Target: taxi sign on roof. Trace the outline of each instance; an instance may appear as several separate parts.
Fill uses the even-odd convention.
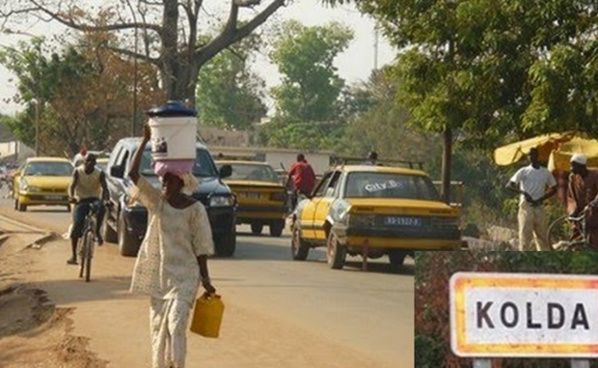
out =
[[[450,280],[450,300],[451,348],[456,355],[466,357],[562,357],[593,358],[598,357],[598,276],[525,274],[489,273],[455,273]]]

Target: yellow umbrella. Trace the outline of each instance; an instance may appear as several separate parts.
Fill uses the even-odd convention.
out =
[[[494,150],[494,160],[497,165],[504,166],[513,164],[517,162],[523,157],[528,154],[530,149],[534,147],[538,148],[539,158],[540,161],[545,162],[549,160],[550,153],[562,143],[569,141],[579,134],[575,132],[566,132],[564,133],[553,133],[539,136],[506,145],[498,148]]]
[[[594,139],[574,138],[572,140],[562,143],[558,148],[551,152],[548,163],[548,168],[550,171],[559,170],[568,172],[570,169],[570,160],[573,155],[577,153],[584,154],[588,160],[587,167],[598,167],[598,141]]]

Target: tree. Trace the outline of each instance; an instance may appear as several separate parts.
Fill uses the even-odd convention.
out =
[[[336,105],[344,82],[337,74],[333,64],[334,58],[348,46],[353,37],[353,32],[345,26],[334,22],[324,26],[307,27],[296,21],[287,21],[282,26],[274,41],[274,49],[270,56],[282,75],[282,85],[272,88],[272,94],[276,104],[277,115],[287,118],[289,121],[308,122],[316,121],[320,122],[333,120],[336,112]]]
[[[5,48],[0,54],[0,62],[17,75],[19,92],[15,99],[28,105],[24,114],[19,114],[11,126],[11,130],[22,140],[27,143],[39,142],[39,151],[47,154],[64,155],[68,156],[77,151],[81,145],[103,149],[113,141],[130,132],[128,120],[131,116],[129,107],[133,86],[133,64],[120,59],[111,51],[96,46],[100,34],[96,33],[80,41],[79,45],[66,45],[62,53],[50,53],[43,38],[35,38],[31,45],[23,42],[14,47]],[[141,64],[138,73],[141,77],[139,85],[142,106],[149,107],[163,99],[155,87],[153,70]]]
[[[158,2],[143,0],[135,2],[128,0],[103,4],[97,13],[93,15],[94,8],[81,9],[77,0],[55,0],[47,2],[36,0],[24,0],[9,3],[0,12],[0,17],[5,18],[4,27],[11,21],[18,25],[16,17],[26,15],[44,19],[48,18],[74,30],[86,32],[113,32],[121,37],[135,38],[130,43],[121,42],[113,43],[108,39],[108,45],[111,49],[124,57],[133,58],[156,66],[161,74],[161,84],[168,99],[189,99],[193,106],[199,69],[221,51],[246,37],[281,7],[285,4],[285,0],[271,0],[265,5],[261,5],[262,0],[229,0],[230,8],[225,28],[217,35],[205,43],[198,43],[200,26],[208,24],[211,20],[205,18],[204,0],[192,0],[188,1],[166,0]],[[240,25],[240,11],[244,8],[258,7],[260,11]],[[137,41],[137,32],[141,32],[142,48],[138,52]]]
[[[489,0],[452,2],[438,1],[403,1],[354,0],[360,9],[376,18],[393,44],[402,50],[397,60],[397,72],[400,77],[400,100],[409,110],[413,123],[429,131],[444,132],[443,173],[443,195],[448,199],[453,132],[462,140],[483,146],[512,132],[523,137],[543,133],[545,129],[558,127],[566,129],[563,111],[567,111],[568,121],[580,114],[585,114],[591,121],[596,105],[594,95],[595,86],[592,72],[585,72],[583,79],[586,83],[579,83],[579,78],[573,78],[583,65],[594,65],[596,10],[593,0],[556,0],[537,2],[524,1],[498,2]],[[583,51],[574,54],[584,56],[585,64],[573,55],[561,52],[565,47]],[[556,58],[563,62],[542,62]],[[561,103],[550,105],[556,99],[561,99]],[[537,125],[538,120],[551,124]],[[330,0],[329,3],[343,3],[343,1]],[[563,91],[562,80],[567,88]]]
[[[264,91],[265,81],[250,70],[249,61],[252,53],[264,44],[255,34],[223,51],[202,67],[199,76],[196,99],[201,123],[228,128],[243,129],[250,128],[252,123],[258,122],[267,112],[267,108],[264,102]]]

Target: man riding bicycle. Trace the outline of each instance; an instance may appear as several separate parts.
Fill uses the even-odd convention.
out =
[[[70,235],[72,250],[72,257],[66,262],[73,265],[77,264],[77,244],[79,239],[82,235],[85,218],[90,210],[92,203],[100,200],[100,194],[105,205],[109,205],[109,193],[104,172],[96,167],[96,156],[92,154],[88,154],[85,159],[84,163],[75,169],[69,190],[70,201],[76,204],[73,213],[73,227]],[[100,233],[105,213],[105,206],[101,204],[97,214],[96,241],[100,246],[104,243]]]
[[[598,250],[598,211],[596,208],[598,205],[598,170],[589,170],[587,167],[587,157],[582,154],[574,154],[570,160],[571,168],[567,193],[567,209],[568,215],[574,217],[579,216],[584,208],[588,205],[589,209],[586,215],[586,230],[589,236],[589,242],[593,250]]]

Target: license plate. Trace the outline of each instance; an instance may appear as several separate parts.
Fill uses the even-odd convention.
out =
[[[49,195],[45,196],[45,199],[48,200],[62,200],[63,198],[63,196],[57,195]]]
[[[250,199],[258,199],[262,198],[262,197],[261,193],[251,192],[242,192],[238,194],[242,197]]]
[[[413,217],[396,217],[392,216],[394,217],[386,217],[385,220],[385,225],[396,226],[421,227],[423,221],[419,218]]]

